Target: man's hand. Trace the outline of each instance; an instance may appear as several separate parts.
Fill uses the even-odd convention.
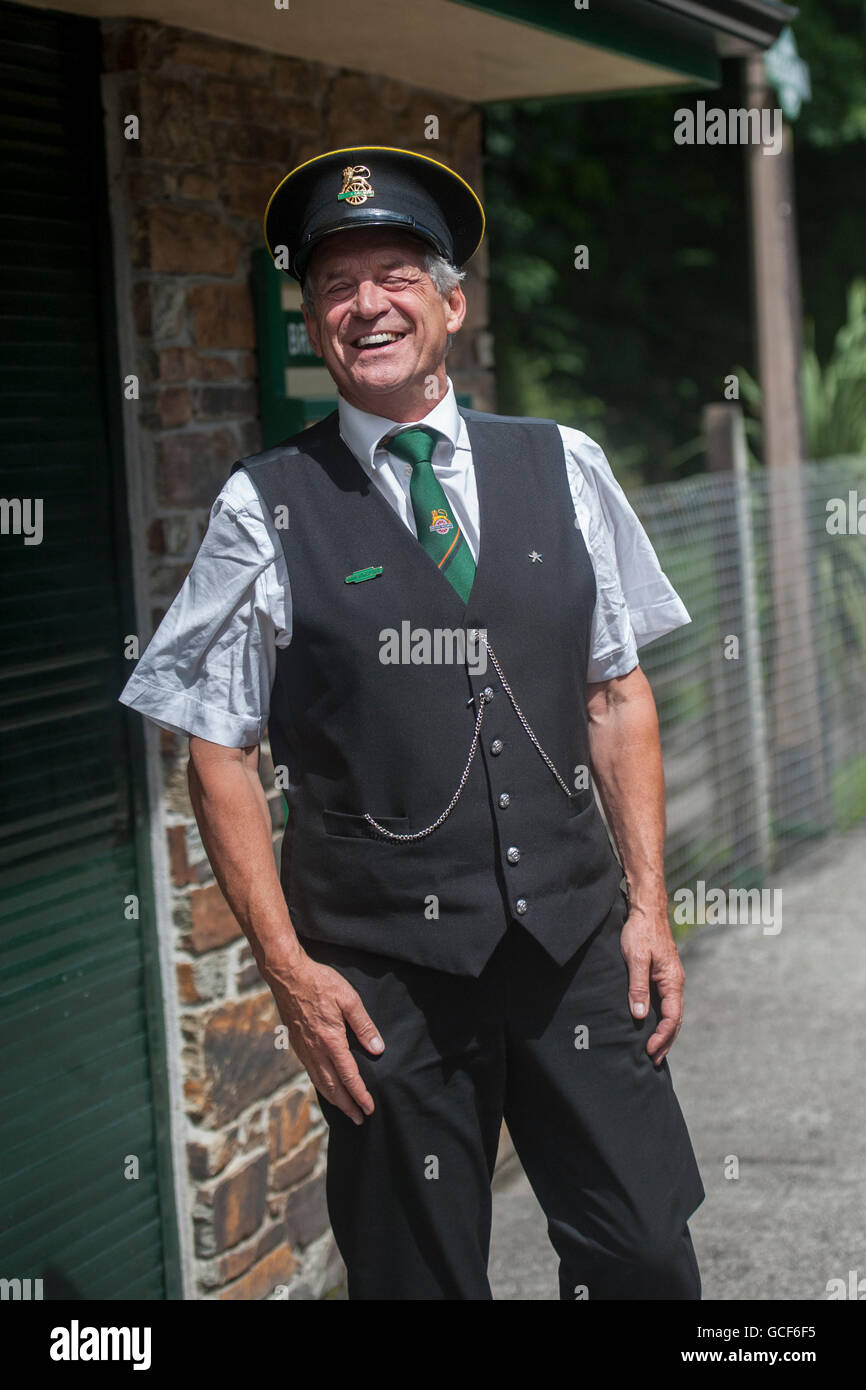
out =
[[[651,980],[656,984],[660,998],[660,1018],[657,1028],[647,1042],[646,1050],[656,1066],[660,1065],[670,1049],[682,1025],[684,972],[664,908],[657,908],[651,912],[633,907],[622,929],[620,941],[622,953],[627,964],[629,976],[629,1002],[632,1016],[645,1019],[649,1006]]]
[[[222,746],[191,735],[188,777],[191,800],[208,858],[222,893],[248,939],[259,972],[271,989],[281,1019],[288,1028],[293,1049],[319,1091],[358,1124],[375,1109],[347,1043],[346,1022],[367,1050],[379,1054],[385,1048],[356,991],[340,973],[315,961],[303,951],[292,926],[276,869],[270,812],[258,771],[260,752],[259,744],[241,748]]]
[[[375,1107],[348,1045],[346,1027],[347,1022],[362,1045],[376,1056],[384,1050],[384,1045],[357,992],[339,972],[308,957],[295,964],[289,977],[283,978],[266,970],[265,977],[274,997],[281,1018],[288,1029],[292,1047],[319,1092],[360,1126],[364,1115],[373,1113]]]

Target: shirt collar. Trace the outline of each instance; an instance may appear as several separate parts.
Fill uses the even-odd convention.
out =
[[[398,422],[366,412],[350,404],[338,393],[337,397],[340,434],[346,444],[363,465],[375,471],[378,465],[376,454],[381,438],[398,430],[411,427],[407,422]],[[451,379],[446,376],[447,390],[443,397],[423,419],[423,423],[441,432],[456,450],[461,433],[462,419],[459,413]]]

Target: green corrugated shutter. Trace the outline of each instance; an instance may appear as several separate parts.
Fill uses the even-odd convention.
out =
[[[3,498],[42,498],[44,535],[40,545],[25,545],[23,535],[0,535],[4,579],[0,607],[0,924],[2,928],[0,1277],[43,1278],[45,1297],[156,1299],[166,1297],[165,1233],[172,1225],[163,1117],[156,1121],[155,1098],[163,1085],[151,944],[143,935],[143,918],[127,919],[123,904],[134,893],[147,908],[141,825],[133,800],[131,733],[117,694],[127,676],[121,637],[130,630],[125,509],[115,401],[121,379],[114,354],[99,84],[99,27],[91,20],[1,5],[0,148],[3,166],[0,217],[0,450]],[[140,1176],[132,1181],[123,1174],[130,1154],[138,1159]]]

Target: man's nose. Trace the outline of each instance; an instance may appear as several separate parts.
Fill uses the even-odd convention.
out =
[[[389,307],[390,302],[384,289],[371,279],[359,282],[356,288],[354,309],[358,316],[364,318],[372,318]]]

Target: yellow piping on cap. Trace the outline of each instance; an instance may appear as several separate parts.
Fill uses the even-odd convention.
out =
[[[483,207],[475,191],[462,176],[445,164],[428,156],[400,148],[374,145],[346,147],[324,152],[304,162],[288,173],[280,182],[271,194],[266,207],[263,220],[263,236],[270,255],[274,260],[274,252],[268,240],[266,227],[268,214],[273,200],[286,181],[309,165],[335,154],[343,154],[365,150],[378,150],[398,153],[429,162],[443,169],[462,183],[477,203],[482,219],[481,234],[475,247],[467,259],[476,253],[482,242],[486,227],[486,220]]]

